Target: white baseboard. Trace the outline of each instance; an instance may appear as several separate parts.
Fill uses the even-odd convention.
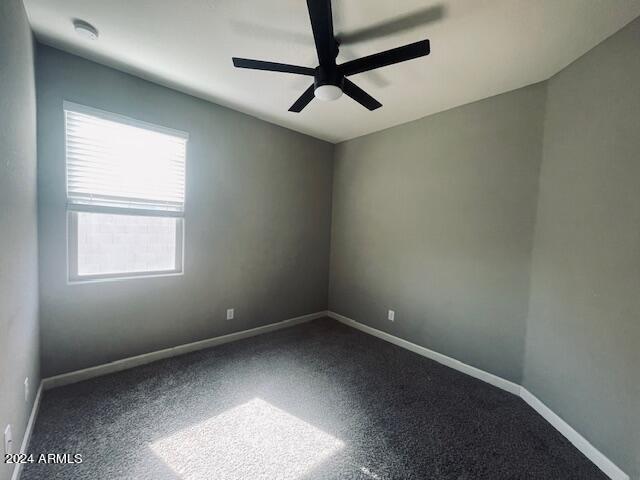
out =
[[[278,330],[309,321],[327,316],[327,310],[305,315],[266,325],[242,331],[164,349],[118,360],[108,363],[46,378],[41,381],[45,390],[78,382],[88,379],[128,369],[163,359],[180,355],[200,350],[254,336]]]
[[[43,384],[40,382],[32,407],[19,452],[21,454],[27,452],[28,447],[35,423],[39,408],[43,389]],[[20,476],[23,464],[17,463],[14,468],[11,480],[18,480]]]
[[[575,446],[581,452],[608,476],[613,480],[630,480],[630,477],[560,417],[556,414],[524,387],[490,373],[464,363],[455,359],[374,328],[363,324],[345,316],[329,311],[328,316],[339,321],[344,324],[377,337],[459,371],[521,397],[525,402],[535,410]]]
[[[406,349],[466,374],[514,394],[519,396],[521,387],[517,384],[485,371],[464,363],[460,361],[424,347],[410,342],[382,331],[363,324],[342,315],[329,311],[328,316],[337,320],[347,325]]]
[[[522,399],[552,425],[576,447],[580,451],[608,476],[613,480],[628,480],[631,478],[580,434],[536,397],[524,387],[521,387],[520,395]]]

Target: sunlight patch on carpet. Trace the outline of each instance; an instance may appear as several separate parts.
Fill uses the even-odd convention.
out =
[[[294,480],[302,477],[345,446],[342,441],[259,398],[255,399],[150,444],[151,450],[184,480],[237,479],[271,479]]]

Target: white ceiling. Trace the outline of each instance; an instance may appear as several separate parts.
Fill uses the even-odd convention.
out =
[[[309,77],[233,68],[232,55],[315,67],[317,63],[305,0],[23,0],[38,40],[96,61],[319,138],[336,143],[549,78],[553,74],[640,15],[640,0],[333,0],[336,33],[349,32],[429,8],[442,7],[442,19],[406,31],[343,48],[338,61],[352,59],[426,38],[431,40],[432,54],[425,57],[350,78],[382,103],[383,107],[371,113],[345,96],[335,102],[314,101],[299,115],[286,110],[311,82]],[[92,23],[101,33],[98,41],[87,41],[73,31],[72,23],[75,17]]]

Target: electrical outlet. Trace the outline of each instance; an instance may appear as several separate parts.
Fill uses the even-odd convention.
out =
[[[28,402],[29,398],[29,379],[27,376],[24,381],[24,394],[25,402]]]
[[[395,311],[393,310],[388,310],[388,320],[391,321],[395,321]]]
[[[232,308],[226,310],[226,319],[229,320],[234,319],[234,309]]]
[[[4,431],[4,450],[6,455],[9,455],[13,453],[12,449],[12,445],[13,441],[12,437],[11,424],[7,425]]]

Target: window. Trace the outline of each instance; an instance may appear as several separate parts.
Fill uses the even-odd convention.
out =
[[[68,264],[70,281],[76,281],[164,274],[182,273],[184,218],[186,145],[188,138],[187,134],[83,106],[65,102],[66,179],[68,222]]]

